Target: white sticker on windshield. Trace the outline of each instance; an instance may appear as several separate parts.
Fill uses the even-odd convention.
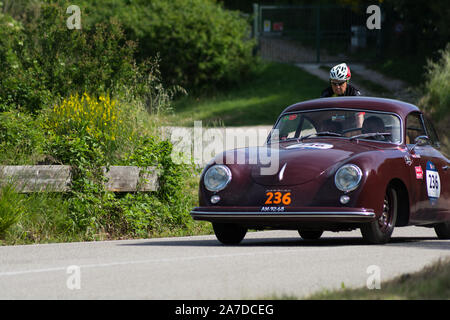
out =
[[[325,149],[329,149],[333,148],[333,145],[329,144],[321,143],[300,143],[292,145],[286,147],[286,149],[319,149],[323,150]]]

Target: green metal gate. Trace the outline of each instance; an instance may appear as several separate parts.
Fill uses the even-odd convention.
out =
[[[254,4],[254,34],[257,38],[259,51],[263,58],[272,61],[302,63],[313,62],[317,63],[342,61],[349,59],[353,61],[369,61],[375,58],[379,49],[380,35],[379,30],[369,30],[366,26],[367,13],[365,8],[351,8],[346,6],[330,5],[272,6]]]

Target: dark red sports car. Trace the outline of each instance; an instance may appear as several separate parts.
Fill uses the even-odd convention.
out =
[[[440,239],[450,239],[450,161],[442,152],[438,136],[431,123],[416,106],[396,100],[364,97],[342,97],[311,100],[290,106],[284,110],[278,119],[264,147],[234,149],[217,156],[206,167],[201,176],[199,192],[200,206],[190,211],[193,219],[211,221],[218,240],[225,244],[237,244],[243,239],[248,229],[297,229],[301,237],[308,240],[321,238],[323,231],[348,231],[359,228],[366,242],[379,244],[388,242],[395,227],[414,225],[434,228]]]

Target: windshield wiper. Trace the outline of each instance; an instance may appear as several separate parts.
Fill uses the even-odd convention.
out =
[[[334,132],[325,131],[321,132],[318,132],[314,133],[301,137],[298,138],[297,141],[304,141],[302,140],[307,139],[314,136],[336,136],[341,137],[344,135]]]
[[[369,133],[361,134],[354,136],[349,139],[350,141],[361,138],[366,138],[383,136],[390,136],[393,134],[391,133],[384,132],[384,133],[377,132],[375,133]]]

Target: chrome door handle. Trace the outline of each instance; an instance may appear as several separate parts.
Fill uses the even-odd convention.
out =
[[[443,166],[442,169],[446,171],[447,170],[449,169],[449,166],[445,165],[447,166]]]

